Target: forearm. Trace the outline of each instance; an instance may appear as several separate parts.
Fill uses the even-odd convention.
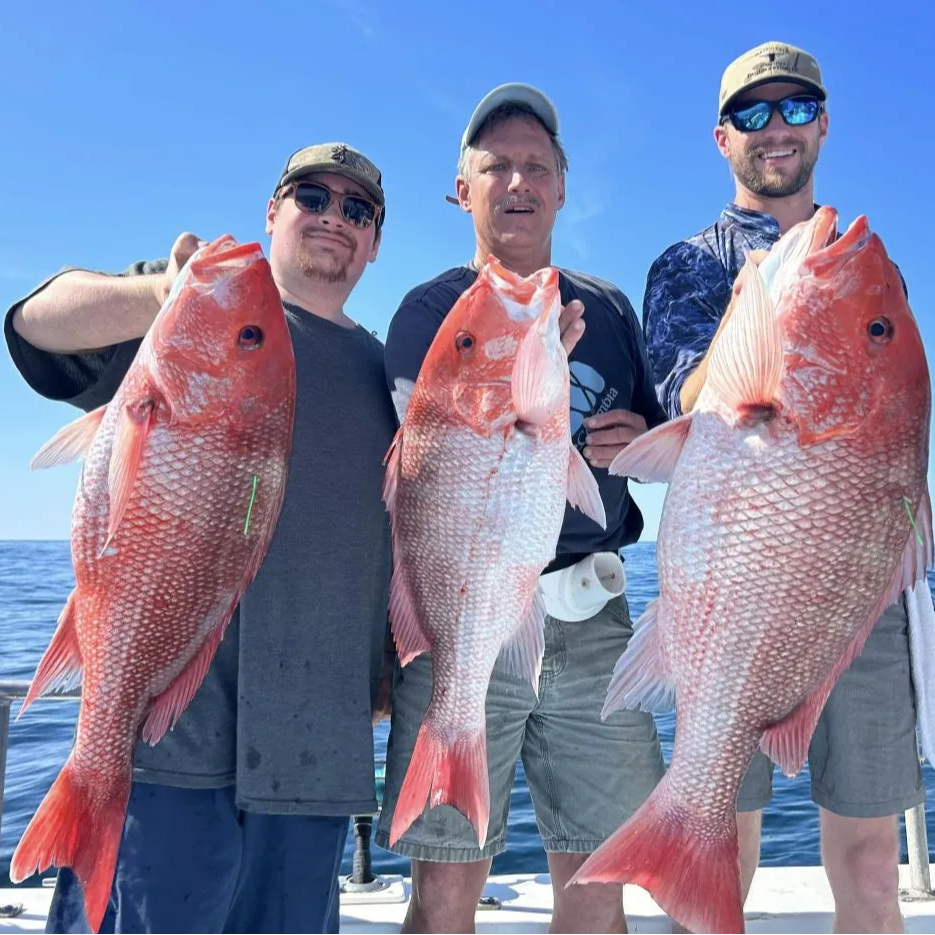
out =
[[[164,274],[118,277],[77,270],[63,273],[14,311],[12,322],[13,328],[25,341],[43,350],[59,353],[85,352],[144,336],[158,312],[164,297],[166,278]]]
[[[682,413],[686,414],[690,412],[697,401],[706,378],[708,356],[706,356],[698,367],[689,374],[682,385],[679,396]]]

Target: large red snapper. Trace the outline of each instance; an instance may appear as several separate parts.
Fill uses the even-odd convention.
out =
[[[742,932],[735,801],[747,766],[759,745],[789,775],[800,770],[825,701],[840,674],[854,660],[883,610],[923,576],[933,558],[931,509],[926,479],[932,394],[923,345],[896,270],[863,216],[837,241],[834,209],[821,208],[810,223],[799,225],[782,238],[759,268],[748,260],[736,305],[713,349],[707,379],[694,411],[637,439],[615,459],[610,471],[646,480],[669,481],[657,545],[660,597],[648,607],[614,673],[604,712],[623,705],[663,711],[677,699],[676,737],[669,771],[647,801],[583,866],[572,882],[633,882],[647,889],[668,913],[693,931]]]
[[[567,358],[560,341],[558,271],[549,267],[524,280],[491,259],[446,316],[425,358],[388,460],[384,495],[392,520],[394,559],[390,615],[402,666],[424,651],[432,652],[433,690],[394,813],[390,841],[395,842],[426,807],[446,803],[456,807],[473,823],[481,848],[486,840],[489,806],[484,704],[490,677],[498,655],[515,674],[537,688],[544,645],[544,607],[538,591],[538,575],[554,556],[567,500],[604,526],[605,514],[595,478],[571,441],[569,421],[569,378]]]
[[[14,852],[9,876],[16,883],[52,864],[71,867],[83,885],[88,922],[98,932],[110,893],[131,783],[133,753],[140,737],[154,745],[178,719],[200,686],[237,603],[262,562],[280,513],[291,446],[295,393],[295,368],[290,334],[271,271],[258,244],[239,245],[224,236],[193,256],[153,323],[113,400],[63,429],[33,460],[42,468],[86,455],[72,517],[72,555],[76,581],[52,640],[39,665],[22,710],[39,695],[69,682],[83,680],[75,747]]]

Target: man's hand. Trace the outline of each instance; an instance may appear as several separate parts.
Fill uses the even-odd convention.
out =
[[[561,336],[561,340],[566,352],[569,356],[584,333],[585,325],[583,318],[584,306],[580,300],[572,300],[567,306],[563,306],[559,319],[559,324]]]
[[[179,273],[185,264],[198,249],[207,243],[188,231],[178,236],[173,244],[169,254],[168,266],[163,276],[156,278],[156,293],[160,308],[166,300]]]
[[[627,410],[615,409],[584,419],[584,424],[588,431],[584,456],[595,467],[607,468],[616,456],[632,441],[647,431],[646,421],[641,415]]]

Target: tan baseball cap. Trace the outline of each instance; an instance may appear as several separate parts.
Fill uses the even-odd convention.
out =
[[[800,48],[781,42],[766,42],[741,55],[726,68],[721,79],[719,98],[719,118],[723,116],[734,99],[749,89],[769,82],[782,81],[798,83],[814,92],[824,101],[828,95],[822,83],[820,69],[814,57]]]
[[[383,208],[385,204],[381,173],[373,163],[357,150],[344,143],[329,143],[309,146],[297,151],[290,156],[275,188],[274,193],[293,179],[316,172],[327,172],[343,176],[357,183],[371,196],[379,207]]]

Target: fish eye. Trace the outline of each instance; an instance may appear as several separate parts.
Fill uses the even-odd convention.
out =
[[[475,339],[470,333],[462,331],[457,334],[455,341],[455,345],[459,353],[464,356],[468,356],[472,353],[475,346]]]
[[[872,342],[879,344],[886,344],[892,339],[894,332],[893,326],[889,319],[881,316],[873,320],[868,327],[868,334]]]
[[[239,336],[239,345],[246,350],[253,350],[261,346],[263,339],[263,331],[259,326],[249,325],[241,329]]]

